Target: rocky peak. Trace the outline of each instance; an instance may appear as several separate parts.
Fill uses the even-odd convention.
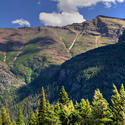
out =
[[[118,39],[119,37],[122,33],[125,27],[125,19],[115,18],[113,17],[109,17],[100,15],[98,16],[92,20],[90,20],[86,21],[81,24],[73,24],[74,28],[75,29],[77,30],[81,30],[83,33],[83,35],[99,35],[99,34],[104,37],[109,37],[114,39]]]

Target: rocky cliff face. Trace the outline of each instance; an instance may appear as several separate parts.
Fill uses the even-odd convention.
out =
[[[108,17],[104,16],[98,16],[94,19],[89,21],[84,22],[81,24],[74,24],[74,27],[76,30],[80,30],[84,32],[82,33],[85,35],[91,34],[89,35],[98,35],[96,36],[100,35],[104,37],[109,37],[113,39],[118,39],[119,37],[122,33],[125,27],[125,19],[115,18]]]
[[[20,87],[24,85],[25,85],[25,83],[19,79],[10,71],[9,70],[7,66],[1,63],[0,64],[0,83],[1,85],[10,86],[14,86],[17,87],[15,86]]]

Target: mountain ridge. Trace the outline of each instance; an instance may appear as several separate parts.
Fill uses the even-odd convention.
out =
[[[34,98],[32,97],[36,93],[37,98],[39,98],[40,87],[43,86],[46,88],[46,91],[50,91],[48,97],[51,101],[55,99],[54,93],[52,91],[52,87],[56,94],[60,86],[65,85],[65,81],[61,82],[63,77],[65,73],[62,68],[67,63],[66,61],[71,59],[80,54],[90,51],[94,52],[96,51],[92,49],[98,48],[99,50],[101,49],[97,47],[107,46],[108,45],[117,43],[119,37],[122,33],[125,28],[125,21],[122,20],[120,21],[115,18],[106,18],[99,16],[92,20],[88,21],[78,24],[68,25],[64,27],[49,27],[49,26],[30,28],[8,29],[0,28],[0,62],[5,65],[10,76],[14,77],[13,79],[18,82],[16,84],[12,83],[11,87],[9,86],[9,82],[13,80],[9,79],[7,73],[6,75],[7,81],[0,80],[1,90],[2,88],[3,93],[0,97],[0,101],[2,97],[2,102],[1,106],[6,103],[4,101],[12,98],[12,104],[8,103],[13,107],[14,104],[20,104],[24,103],[28,101],[30,102],[33,107]],[[67,85],[70,84],[67,88],[71,85],[74,88],[78,88],[79,86],[73,82],[73,84],[69,78],[69,83],[67,81],[65,78]],[[98,73],[102,67],[92,67],[91,71],[97,70]],[[13,85],[16,85],[14,90],[10,91],[10,89],[4,90],[3,88],[13,88]],[[70,95],[74,98],[72,91],[68,90]],[[70,76],[71,79],[77,78],[74,73],[74,77]],[[0,76],[4,75],[4,73],[0,71]],[[89,74],[85,73],[86,77],[89,77]],[[9,92],[10,96],[6,97]],[[2,70],[2,67],[0,67],[0,70]],[[59,72],[60,76],[57,75]],[[55,78],[58,76],[59,79]],[[73,63],[74,67],[76,65]],[[70,68],[73,69],[73,67]],[[80,96],[77,97],[80,98]],[[76,62],[79,63],[81,62]],[[85,71],[88,72],[90,71]]]

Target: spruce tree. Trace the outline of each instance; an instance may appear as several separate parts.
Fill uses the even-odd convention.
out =
[[[2,121],[2,125],[12,125],[12,122],[11,122],[9,113],[7,108],[3,107],[1,110],[1,115]]]
[[[18,111],[18,112],[16,120],[16,125],[25,125],[23,116],[21,108],[19,106]]]
[[[35,113],[31,112],[30,114],[29,125],[38,125],[38,121],[37,116]]]
[[[75,111],[75,109],[72,101],[73,100],[69,101],[70,102],[65,105],[61,105],[60,119],[62,124],[63,125],[68,125],[72,124],[73,120],[72,118],[78,115],[73,116],[73,114]]]
[[[59,102],[57,102],[54,108],[54,112],[58,115],[60,114],[61,110]]]
[[[80,115],[82,118],[82,123],[87,124],[89,122],[91,115],[92,109],[90,103],[88,99],[86,100],[82,99],[80,103],[75,106],[77,110],[78,110]]]
[[[92,106],[92,116],[93,120],[97,123],[95,124],[102,124],[100,123],[106,124],[108,124],[113,121],[111,120],[112,116],[109,106],[109,104],[106,100],[105,98],[104,100],[102,93],[101,94],[99,89],[98,88],[95,92],[92,103],[93,108]]]
[[[68,103],[69,101],[68,95],[66,91],[65,90],[64,86],[63,86],[60,91],[59,96],[59,102],[64,105]]]
[[[45,111],[46,109],[46,99],[44,89],[42,86],[41,98],[40,105],[40,109],[41,111]]]
[[[114,84],[113,86],[114,88],[113,93],[115,94],[113,94],[111,99],[112,105],[111,107],[113,115],[114,124],[122,124],[125,119],[125,114],[124,116],[125,112],[125,90],[123,84],[121,85],[120,94],[118,91],[116,86]]]
[[[58,124],[59,125],[60,123],[59,117],[57,113],[56,115],[56,112],[54,110],[54,106],[49,103],[49,101],[47,101],[47,110],[46,111],[47,115],[46,120],[48,125],[53,125]]]
[[[38,117],[39,119],[39,125],[45,125],[46,123],[46,115],[47,117],[46,110],[47,112],[46,105],[46,99],[44,89],[42,86],[41,97],[40,104]]]

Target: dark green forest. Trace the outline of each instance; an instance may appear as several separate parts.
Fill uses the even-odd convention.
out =
[[[111,98],[110,103],[105,99],[99,89],[96,89],[91,103],[88,99],[83,99],[82,98],[80,102],[75,101],[75,103],[68,97],[68,93],[65,90],[64,85],[61,89],[58,95],[59,97],[58,101],[54,104],[50,104],[48,99],[46,101],[46,97],[43,86],[41,92],[40,104],[36,111],[31,110],[28,119],[24,120],[25,119],[23,115],[21,107],[18,107],[17,111],[18,109],[17,115],[13,122],[11,119],[11,117],[9,114],[9,109],[6,103],[6,107],[1,108],[0,119],[0,125],[125,125],[125,89],[123,84],[122,84],[120,89],[119,92],[117,88],[114,84],[113,87],[113,94]]]

